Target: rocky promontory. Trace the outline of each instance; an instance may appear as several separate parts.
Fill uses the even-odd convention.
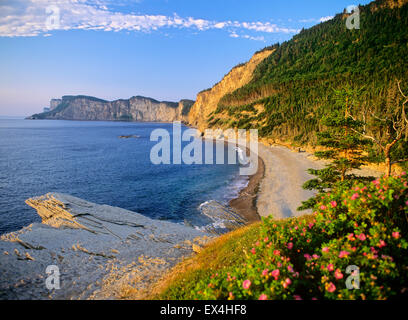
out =
[[[32,115],[27,119],[48,119],[71,120],[84,120],[129,121],[152,122],[162,122],[185,121],[194,101],[188,100],[182,100],[178,103],[172,102],[158,101],[154,99],[140,96],[136,96],[129,99],[123,99],[112,101],[108,101],[94,97],[78,95],[80,96],[63,96],[62,99],[51,99],[50,104],[50,111]]]
[[[137,213],[111,206],[96,204],[64,194],[50,193],[43,196],[26,200],[27,204],[36,209],[42,219],[42,223],[34,223],[18,231],[2,235],[0,239],[0,299],[111,299],[120,298],[121,293],[128,288],[140,292],[140,297],[158,277],[184,257],[193,254],[193,248],[201,247],[213,236],[183,225],[164,221],[153,220]],[[53,274],[46,274],[47,266],[57,266],[60,274],[60,289],[47,289],[46,278]]]

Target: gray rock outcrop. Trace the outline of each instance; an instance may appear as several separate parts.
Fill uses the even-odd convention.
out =
[[[26,200],[27,204],[35,208],[42,219],[42,223],[35,223],[18,231],[0,236],[0,299],[106,299],[123,298],[123,292],[129,290],[144,292],[166,270],[193,252],[193,246],[202,246],[212,237],[207,234],[183,225],[162,221],[153,220],[137,213],[111,206],[94,204],[72,196],[56,193],[50,193],[46,195]],[[58,266],[60,274],[60,289],[47,289],[46,280],[51,274],[46,274],[46,268],[51,265]]]

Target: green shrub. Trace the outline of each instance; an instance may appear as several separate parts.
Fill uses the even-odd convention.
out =
[[[244,263],[216,272],[208,278],[200,279],[191,294],[191,299],[386,299],[404,294],[408,286],[408,185],[407,176],[404,172],[401,176],[385,178],[366,183],[357,182],[350,188],[339,185],[328,194],[317,195],[314,215],[303,219],[295,218],[277,221],[266,217],[261,226],[261,237],[251,246],[244,250],[246,255]],[[353,265],[359,267],[360,287],[350,290],[346,288],[346,279],[351,275],[346,273],[347,267]]]

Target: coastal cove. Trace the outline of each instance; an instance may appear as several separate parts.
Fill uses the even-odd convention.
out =
[[[105,292],[115,278],[115,284],[122,283],[118,278],[126,278],[133,273],[135,282],[143,291],[150,286],[151,282],[179,261],[207,243],[218,231],[211,224],[219,225],[220,221],[227,227],[226,231],[236,229],[251,221],[259,220],[255,210],[256,187],[264,171],[259,169],[257,175],[248,182],[248,178],[238,176],[238,166],[201,166],[183,166],[181,178],[183,183],[187,182],[185,175],[202,175],[202,179],[222,180],[222,185],[204,183],[189,177],[200,187],[206,184],[205,202],[201,198],[189,200],[202,205],[192,208],[197,212],[184,208],[186,216],[183,222],[180,217],[171,219],[151,219],[138,213],[121,208],[89,202],[89,198],[95,198],[95,188],[89,194],[80,198],[71,196],[72,191],[61,193],[36,192],[40,197],[28,197],[26,203],[37,211],[37,219],[28,221],[22,229],[1,235],[1,252],[0,267],[2,274],[8,274],[0,280],[1,298],[83,299],[92,298],[118,298],[111,289]],[[25,151],[33,155],[37,146],[43,155],[39,160],[37,173],[58,173],[57,164],[66,169],[72,168],[66,164],[75,159],[75,150],[87,154],[89,148],[97,158],[99,148],[106,148],[106,144],[122,145],[133,143],[132,148],[138,149],[143,140],[148,140],[150,131],[154,128],[169,126],[168,124],[56,121],[9,120],[2,127],[14,143],[2,146],[5,151],[20,140],[31,141],[31,145],[25,147]],[[45,265],[57,265],[63,277],[63,286],[71,290],[48,292],[44,286]],[[228,208],[228,202],[234,198],[241,210],[252,206],[253,213],[242,218]],[[124,155],[123,168],[135,163],[130,149],[115,150]],[[17,172],[11,169],[13,153],[9,150],[2,155],[8,154],[10,158],[5,161],[8,170],[2,170],[2,174]],[[42,184],[32,175],[33,187],[49,188],[46,181]],[[64,172],[66,179],[76,180],[77,166],[72,172]],[[100,152],[113,163],[114,155],[106,149]],[[114,174],[104,165],[103,175],[114,180]],[[45,133],[51,139],[46,141],[34,141]],[[99,270],[90,279],[86,276],[91,268]],[[100,203],[108,203],[111,199],[105,190],[105,198]],[[26,167],[25,184],[29,185],[30,176]],[[149,154],[149,148],[145,148],[136,155]],[[128,270],[119,274],[113,271],[117,268]],[[212,206],[216,209],[212,213],[204,209]],[[249,200],[238,201],[241,196],[245,200],[248,194],[252,195]],[[55,158],[46,158],[47,154],[58,154]],[[57,178],[75,188],[78,181],[73,184]],[[82,161],[77,165],[92,168]],[[28,131],[31,137],[18,135]],[[83,185],[96,188],[87,181]],[[23,159],[19,159],[18,163],[22,168]],[[86,175],[86,179],[93,179],[92,175]],[[51,147],[51,152],[47,153],[46,147]],[[77,141],[82,136],[85,142]],[[146,279],[140,275],[151,275]],[[154,195],[148,198],[154,202]],[[178,166],[173,166],[172,170],[177,170]],[[14,216],[18,215],[18,205]],[[155,186],[160,183],[154,179]],[[96,169],[92,174],[99,174]],[[199,187],[189,184],[194,189]],[[193,173],[187,171],[192,167]],[[14,176],[17,182],[20,177]],[[130,196],[125,193],[121,197]]]
[[[239,165],[152,165],[149,158],[150,151],[156,142],[149,141],[151,130],[159,128],[171,129],[171,124],[153,123],[64,121],[57,120],[37,121],[7,119],[0,121],[1,149],[2,160],[1,165],[0,187],[4,190],[0,198],[0,233],[15,231],[34,222],[40,221],[36,213],[23,203],[26,199],[52,192],[61,192],[97,203],[112,205],[140,213],[155,219],[163,219],[179,223],[187,222],[196,226],[204,226],[208,220],[197,210],[201,204],[212,199],[226,206],[231,199],[238,197],[239,192],[248,182],[248,178],[239,176]],[[121,139],[120,136],[133,136],[129,139]]]
[[[4,298],[17,297],[21,298],[66,299],[118,299],[126,286],[130,286],[134,298],[136,288],[138,298],[146,297],[155,283],[179,262],[197,252],[217,235],[217,231],[210,223],[198,228],[192,228],[190,223],[174,223],[151,219],[140,214],[120,208],[92,203],[86,198],[79,199],[66,194],[56,193],[48,193],[40,197],[27,199],[26,203],[36,209],[42,223],[35,223],[18,231],[2,235],[0,243],[1,258],[0,267],[6,276],[0,285]],[[304,152],[300,153],[281,146],[259,143],[258,154],[252,155],[259,157],[257,173],[240,185],[245,188],[237,188],[234,199],[222,202],[206,201],[200,205],[201,212],[216,226],[221,221],[228,232],[270,215],[276,218],[286,218],[305,214],[296,210],[302,200],[307,200],[311,193],[302,190],[301,186],[309,177],[305,170],[309,167],[322,167],[323,163],[311,160],[310,155]],[[62,291],[55,290],[50,293],[44,287],[44,265],[59,265],[63,276],[63,285],[74,289]],[[91,279],[86,276],[89,268],[99,270]],[[125,132],[130,136],[135,135],[135,139],[116,139],[121,140],[138,140],[141,134]],[[82,265],[87,265],[85,269],[77,267]],[[228,210],[228,204],[233,210]]]

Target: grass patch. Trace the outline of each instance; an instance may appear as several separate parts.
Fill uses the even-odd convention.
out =
[[[174,267],[156,286],[153,290],[150,299],[171,300],[177,300],[190,299],[189,294],[194,290],[198,280],[207,278],[214,273],[234,266],[243,263],[245,256],[243,251],[255,241],[259,237],[260,227],[260,223],[255,223],[224,235],[219,237],[206,246],[199,254],[185,260]]]

